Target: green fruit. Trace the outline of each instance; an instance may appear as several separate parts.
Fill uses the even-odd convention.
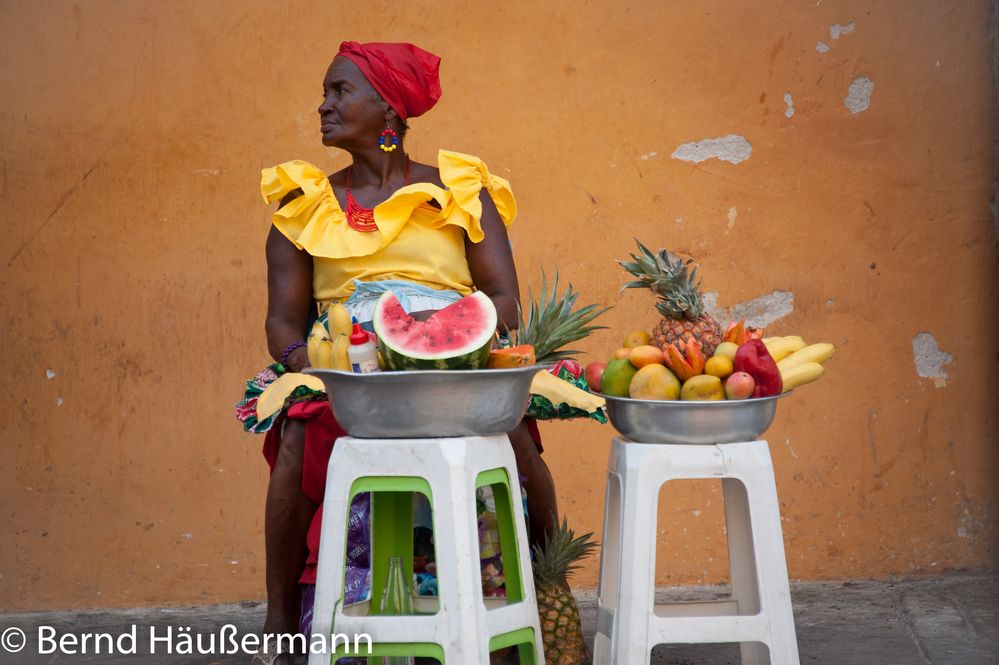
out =
[[[608,362],[601,377],[601,390],[603,394],[618,397],[629,397],[629,387],[632,379],[639,370],[633,366],[627,358],[622,359],[616,359]]]

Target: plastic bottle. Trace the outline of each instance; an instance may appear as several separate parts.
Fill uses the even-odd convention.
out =
[[[381,600],[380,611],[381,615],[411,615],[415,613],[411,582],[407,584],[407,576],[404,571],[402,556],[391,556],[389,561],[385,585]],[[410,656],[387,656],[382,659],[383,665],[412,665],[415,660]]]
[[[352,372],[364,374],[377,372],[381,371],[378,361],[376,345],[371,340],[366,331],[356,321],[353,325],[353,330],[349,338],[350,343],[348,354]]]

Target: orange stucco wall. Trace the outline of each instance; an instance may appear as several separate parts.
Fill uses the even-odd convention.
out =
[[[651,294],[619,290],[627,278],[614,262],[633,248],[633,237],[700,259],[704,286],[724,309],[761,297],[772,331],[839,345],[827,376],[783,403],[768,437],[776,464],[790,574],[795,578],[885,577],[991,566],[996,501],[996,240],[990,216],[993,112],[987,2],[620,2],[292,2],[247,2],[4,2],[0,10],[0,190],[4,199],[0,265],[0,440],[0,608],[5,610],[229,601],[263,596],[262,509],[266,478],[259,437],[243,434],[231,413],[243,381],[265,363],[263,243],[270,219],[256,189],[261,167],[297,157],[338,169],[345,157],[320,146],[316,114],[323,71],[341,39],[413,41],[442,55],[444,98],[433,112],[414,121],[408,148],[417,160],[432,160],[438,146],[477,154],[515,186],[522,215],[510,232],[524,289],[556,266],[589,300],[615,306],[584,349],[602,358],[634,327],[651,328],[656,319]],[[662,508],[661,581],[716,581],[726,576],[717,490],[684,484]],[[578,529],[599,531],[610,427],[576,422],[544,425],[545,444],[564,510]],[[731,135],[744,138],[752,152],[743,161],[685,161],[680,145]],[[873,81],[867,110],[845,106],[852,81]],[[929,364],[918,373],[913,339],[926,340]],[[596,585],[595,560],[577,577],[580,586]],[[933,341],[951,361],[933,368]],[[778,311],[775,292],[791,294],[793,303]]]

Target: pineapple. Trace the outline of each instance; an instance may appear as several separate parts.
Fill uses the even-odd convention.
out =
[[[547,363],[571,357],[580,351],[569,349],[562,349],[565,345],[584,338],[594,331],[606,327],[587,325],[610,308],[591,304],[572,311],[579,293],[573,291],[571,283],[562,296],[558,297],[558,274],[557,269],[550,293],[543,270],[539,301],[534,301],[533,294],[529,291],[529,308],[526,322],[523,311],[518,303],[518,329],[511,332],[512,345],[532,344],[534,348],[537,363]]]
[[[694,259],[683,260],[678,258],[674,261],[665,249],[661,249],[655,254],[636,240],[640,251],[639,255],[631,254],[632,262],[617,261],[622,267],[638,279],[627,284],[624,288],[648,288],[659,297],[656,307],[662,317],[651,333],[651,343],[665,352],[670,345],[692,338],[699,342],[705,357],[710,357],[722,339],[721,329],[718,323],[705,311],[696,275],[696,269],[687,270]]]
[[[550,536],[546,536],[544,546],[535,546],[533,568],[545,661],[545,665],[582,665],[589,662],[589,654],[583,638],[578,608],[568,586],[568,578],[579,566],[579,560],[589,555],[598,545],[589,541],[592,532],[576,537],[564,518],[560,526],[556,526]]]

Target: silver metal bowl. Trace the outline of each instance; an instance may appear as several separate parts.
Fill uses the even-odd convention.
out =
[[[704,401],[655,401],[606,396],[608,416],[613,427],[623,436],[636,442],[670,444],[717,444],[756,440],[770,427],[775,415],[777,400],[787,395],[740,400]]]
[[[367,374],[359,374],[328,369],[305,369],[305,373],[315,375],[324,382],[336,420],[352,436],[363,438],[426,438],[499,434],[513,430],[523,417],[529,402],[530,386],[534,375],[547,366],[536,365],[509,369],[396,371]]]

